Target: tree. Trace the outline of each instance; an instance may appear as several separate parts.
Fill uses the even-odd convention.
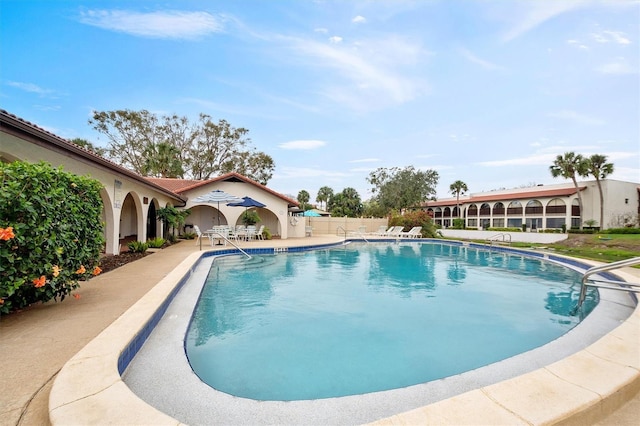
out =
[[[235,172],[248,177],[257,182],[263,185],[267,185],[273,174],[273,170],[275,169],[275,164],[272,157],[262,152],[242,152],[237,154],[233,159],[226,162],[223,166],[221,171],[224,173]]]
[[[105,157],[107,154],[107,150],[104,148],[95,145],[89,141],[84,139],[79,138],[75,138],[69,141],[100,156]]]
[[[458,213],[458,218],[462,217],[461,216],[459,201],[459,199],[460,195],[466,193],[468,190],[467,184],[460,180],[458,180],[451,184],[449,188],[451,193],[456,196],[456,205]]]
[[[163,142],[156,144],[152,144],[146,147],[144,154],[145,160],[142,166],[142,172],[144,176],[167,178],[177,178],[182,176],[184,172],[177,148],[169,143]]]
[[[300,204],[300,206],[304,211],[308,210],[311,206],[308,203],[310,199],[310,195],[308,191],[304,190],[300,190],[297,196],[297,200]]]
[[[88,123],[109,139],[107,152],[111,160],[142,175],[161,175],[165,173],[181,178],[204,180],[229,171],[236,171],[262,184],[266,184],[271,177],[275,167],[272,157],[251,148],[247,129],[233,127],[225,120],[219,120],[216,124],[207,114],[200,114],[197,123],[191,123],[187,118],[175,115],[159,117],[148,111],[115,110],[117,111],[95,112]],[[172,158],[157,158],[169,152]],[[160,149],[161,144],[172,147]],[[183,171],[174,165],[178,163]]]
[[[420,171],[411,166],[401,169],[396,167],[389,169],[383,168],[379,168],[370,174],[367,180],[374,187],[372,191],[375,199],[383,210],[387,213],[393,209],[400,210],[416,206],[428,199],[435,199],[436,187],[439,177],[438,173],[433,170]]]
[[[327,186],[324,186],[319,189],[316,199],[316,201],[320,203],[324,202],[324,208],[326,211],[327,207],[327,202],[330,200],[334,193],[333,189]]]
[[[577,183],[576,177],[577,175],[582,176],[586,173],[586,163],[582,155],[578,154],[577,155],[573,152],[567,152],[563,155],[558,155],[550,167],[550,172],[554,178],[561,177],[572,180],[577,193],[580,212],[580,219],[579,228],[582,229],[582,217],[583,209],[582,196]]]
[[[604,196],[601,183],[601,180],[606,179],[607,176],[613,173],[614,169],[614,165],[611,163],[607,163],[607,156],[598,154],[595,154],[586,159],[586,176],[591,175],[596,179],[597,186],[598,186],[600,202],[600,230],[605,229],[604,222]]]
[[[357,217],[361,216],[363,209],[362,202],[358,193],[354,188],[348,187],[341,192],[333,196],[328,203],[328,208],[332,215],[338,217],[342,216],[353,217]]]

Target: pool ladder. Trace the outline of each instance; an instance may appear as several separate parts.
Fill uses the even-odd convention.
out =
[[[336,229],[336,233],[338,230],[342,230],[344,234],[345,243],[346,243],[347,235],[348,231],[343,227],[340,224]],[[352,235],[356,235],[362,238],[365,242],[370,243],[362,233],[358,231],[354,231]]]
[[[252,259],[252,256],[250,255],[245,251],[221,233],[217,232],[211,232],[210,235],[219,237],[232,245],[249,259]],[[202,240],[200,240],[200,250],[202,250]]]
[[[487,241],[489,241],[490,245],[493,245],[493,242],[500,243],[498,242],[507,243],[509,246],[511,243],[511,235],[507,233],[501,233],[495,235],[488,238],[487,237]]]
[[[637,257],[628,259],[590,268],[583,274],[578,304],[575,310],[577,311],[582,305],[586,297],[587,287],[605,288],[607,289],[618,290],[636,293],[640,293],[640,284],[623,281],[605,279],[597,276],[592,277],[592,275],[602,272],[609,271],[626,267],[640,264],[640,257]]]

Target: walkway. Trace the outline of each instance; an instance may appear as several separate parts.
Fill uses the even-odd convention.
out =
[[[61,303],[48,303],[0,318],[0,358],[3,368],[0,377],[0,425],[49,425],[48,410],[48,395],[54,379],[65,362],[69,359],[124,312],[189,255],[200,248],[187,240],[93,279],[81,287],[79,300],[70,298]],[[640,414],[640,394],[598,425],[635,425]],[[337,236],[320,237],[245,243],[251,247],[320,244],[338,241]],[[204,248],[208,248],[203,241]]]

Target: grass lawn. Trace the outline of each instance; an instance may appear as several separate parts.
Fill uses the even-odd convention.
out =
[[[560,242],[549,244],[513,243],[512,246],[517,247],[544,247],[557,253],[570,256],[604,262],[608,263],[640,256],[640,234],[569,234],[568,239]]]

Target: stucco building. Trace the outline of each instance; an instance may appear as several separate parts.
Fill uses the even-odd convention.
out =
[[[198,225],[204,230],[214,225],[213,218],[219,214],[225,224],[236,224],[244,209],[239,207],[219,206],[209,203],[199,203],[192,201],[197,197],[215,189],[220,189],[239,198],[249,196],[265,204],[258,212],[264,225],[269,227],[272,234],[284,239],[290,237],[304,237],[304,231],[290,226],[288,208],[298,206],[297,202],[237,173],[231,173],[204,181],[193,181],[177,179],[151,179],[143,177],[95,154],[4,110],[0,110],[0,162],[23,161],[33,163],[43,161],[68,172],[93,178],[102,184],[100,195],[104,205],[103,214],[105,245],[105,254],[118,254],[124,241],[135,239],[143,242],[150,238],[162,237],[162,225],[156,214],[157,210],[169,206],[192,210],[188,223]]]
[[[601,181],[604,198],[604,223],[600,225],[600,198],[597,182],[593,180],[577,182],[582,198],[582,216],[580,212],[578,192],[572,182],[552,185],[539,185],[535,187],[468,194],[459,198],[451,198],[428,202],[423,205],[423,209],[431,213],[436,223],[446,228],[453,226],[453,220],[459,218],[464,219],[466,228],[486,228],[521,227],[525,225],[528,230],[571,228],[579,228],[581,216],[583,224],[588,221],[595,221],[594,226],[603,229],[638,225],[638,215],[640,211],[640,184],[607,179]]]

